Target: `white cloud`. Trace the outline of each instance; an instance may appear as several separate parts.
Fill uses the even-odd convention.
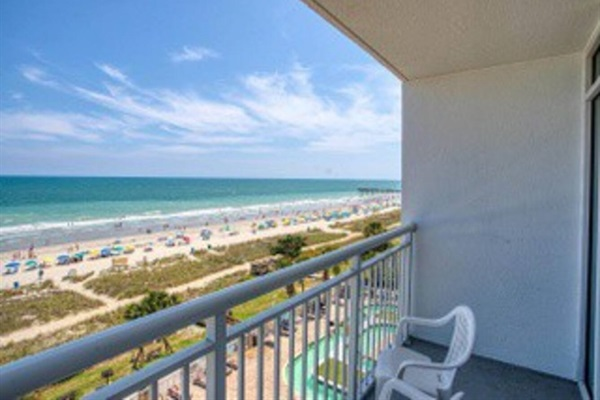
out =
[[[25,139],[37,141],[55,141],[61,139],[68,139],[86,142],[99,142],[103,132],[111,132],[117,129],[118,124],[114,121],[103,118],[96,118],[79,114],[71,113],[62,113],[49,111],[45,112],[36,112],[29,111],[25,112],[0,112],[0,135],[4,138],[21,139]]]
[[[223,135],[246,133],[250,132],[257,125],[255,120],[249,116],[243,108],[232,104],[204,99],[193,93],[180,93],[167,90],[125,90],[121,88],[108,87],[106,91],[101,92],[77,86],[76,93],[85,99],[98,105],[136,119],[139,123],[159,125],[164,129],[174,132],[202,135],[216,134]]]
[[[225,95],[208,97],[199,93],[141,87],[117,67],[100,62],[96,66],[111,79],[98,88],[63,81],[60,86],[46,72],[34,67],[21,71],[31,82],[56,89],[78,97],[101,109],[101,113],[92,115],[51,112],[36,112],[6,113],[2,118],[8,122],[8,128],[2,127],[2,137],[9,136],[30,135],[32,140],[67,138],[90,141],[113,140],[137,141],[180,154],[195,154],[226,149],[248,152],[273,150],[284,147],[289,151],[291,140],[295,149],[300,150],[338,153],[365,152],[383,146],[400,145],[401,111],[399,83],[379,68],[363,67],[351,69],[352,79],[347,79],[347,83],[335,86],[316,85],[312,70],[297,64],[287,71],[272,73],[255,73],[242,77],[238,87],[230,87]],[[168,143],[169,150],[163,146]]]
[[[28,80],[33,83],[39,84],[45,86],[57,88],[59,84],[53,80],[49,78],[48,74],[43,70],[39,68],[31,66],[22,66],[20,69],[21,74]]]
[[[193,155],[206,154],[212,151],[208,149],[198,146],[183,144],[173,144],[171,145],[154,145],[144,146],[143,152],[148,153],[154,153],[160,155]]]
[[[184,46],[181,50],[174,52],[170,54],[170,58],[172,62],[177,63],[189,61],[200,61],[209,58],[216,58],[220,57],[220,54],[213,50],[208,48],[196,46],[197,47]]]
[[[113,79],[117,81],[127,85],[131,85],[131,84],[127,76],[117,68],[112,66],[108,64],[96,64],[96,65],[100,70]]]
[[[316,92],[310,70],[297,65],[285,74],[252,75],[245,78],[244,83],[247,93],[239,98],[241,103],[276,134],[307,139],[307,149],[312,150],[340,152],[351,152],[366,151],[381,144],[400,144],[401,114],[399,84],[393,80],[383,79],[379,83],[369,78],[369,82],[359,81],[337,89],[336,94],[324,95]],[[395,91],[388,90],[395,87]]]

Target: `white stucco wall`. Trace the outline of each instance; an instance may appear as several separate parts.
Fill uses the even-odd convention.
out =
[[[582,117],[582,55],[576,54],[467,72],[408,82],[403,85],[403,191],[404,221],[418,222],[415,277],[415,313],[424,316],[439,316],[461,302],[472,307],[476,315],[478,328],[476,353],[485,356],[572,379],[576,378],[579,359],[581,275],[582,148],[583,144]],[[420,332],[423,337],[436,341],[443,340],[441,336]]]

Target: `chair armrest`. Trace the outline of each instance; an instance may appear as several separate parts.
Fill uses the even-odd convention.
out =
[[[408,360],[403,362],[402,362],[398,368],[396,376],[397,378],[402,379],[406,369],[411,368],[433,369],[436,370],[449,370],[458,368],[461,365],[457,363],[444,363],[428,362],[420,361]]]
[[[452,321],[454,317],[454,313],[450,313],[438,319],[431,319],[415,317],[407,316],[402,318],[399,322],[400,325],[406,323],[412,325],[418,325],[430,327],[439,327],[443,326]]]
[[[447,324],[452,321],[455,315],[452,312],[442,317],[437,319],[430,319],[415,317],[407,316],[400,319],[398,326],[396,337],[396,345],[399,346],[401,345],[401,336],[403,329],[404,325],[414,325],[434,328],[441,327]]]
[[[396,392],[412,400],[435,400],[434,398],[424,393],[415,387],[402,380],[392,378],[386,382],[381,391],[377,400],[389,400],[392,398],[392,394]]]

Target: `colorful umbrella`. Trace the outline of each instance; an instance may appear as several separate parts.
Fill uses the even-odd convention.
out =
[[[67,254],[62,254],[57,256],[57,263],[60,265],[64,265],[69,263],[70,259],[69,255]]]
[[[20,262],[16,261],[11,261],[6,264],[5,263],[5,268],[6,268],[12,269],[19,268],[20,264]]]

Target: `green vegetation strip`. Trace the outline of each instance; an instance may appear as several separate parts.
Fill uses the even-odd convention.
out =
[[[69,399],[74,398],[78,399],[100,387],[108,383],[102,376],[103,371],[111,370],[113,374],[110,381],[114,381],[120,378],[135,372],[131,359],[135,352],[129,352],[107,361],[103,362],[83,371],[68,379],[43,389],[30,394],[24,397],[25,400],[42,399]],[[196,327],[191,328],[169,337],[170,344],[174,352],[181,350],[203,339],[204,335],[200,329]],[[163,351],[162,343],[156,342],[145,346],[145,353],[155,352],[157,356],[152,362],[169,355]]]
[[[0,365],[41,351],[46,349],[108,328],[126,322],[124,317],[126,306],[113,311],[90,319],[74,325],[72,327],[58,331],[51,334],[40,335],[35,338],[7,344],[6,346],[0,347]],[[245,272],[239,272],[220,278],[201,288],[189,289],[178,294],[181,298],[184,301],[223,289],[244,281],[250,279],[249,275]]]
[[[85,283],[85,287],[97,293],[120,299],[124,299],[141,295],[149,291],[159,291],[185,284],[237,265],[252,261],[269,256],[271,247],[281,236],[269,238],[242,243],[216,249],[221,254],[214,254],[203,251],[197,252],[194,260],[185,256],[173,257],[157,261],[146,266],[130,270],[106,273]],[[313,230],[301,233],[306,240],[308,246],[336,240],[347,236],[342,233],[330,233],[317,230]]]
[[[73,291],[57,289],[51,282],[47,281],[39,287],[35,285],[28,286],[18,291],[0,291],[0,336],[32,325],[32,323],[41,324],[104,305],[100,301],[86,297]]]
[[[331,225],[332,228],[348,230],[354,232],[362,232],[364,228],[372,222],[379,222],[384,226],[382,227],[388,228],[401,222],[401,210],[396,210],[375,214],[371,216],[346,222],[338,222]]]

